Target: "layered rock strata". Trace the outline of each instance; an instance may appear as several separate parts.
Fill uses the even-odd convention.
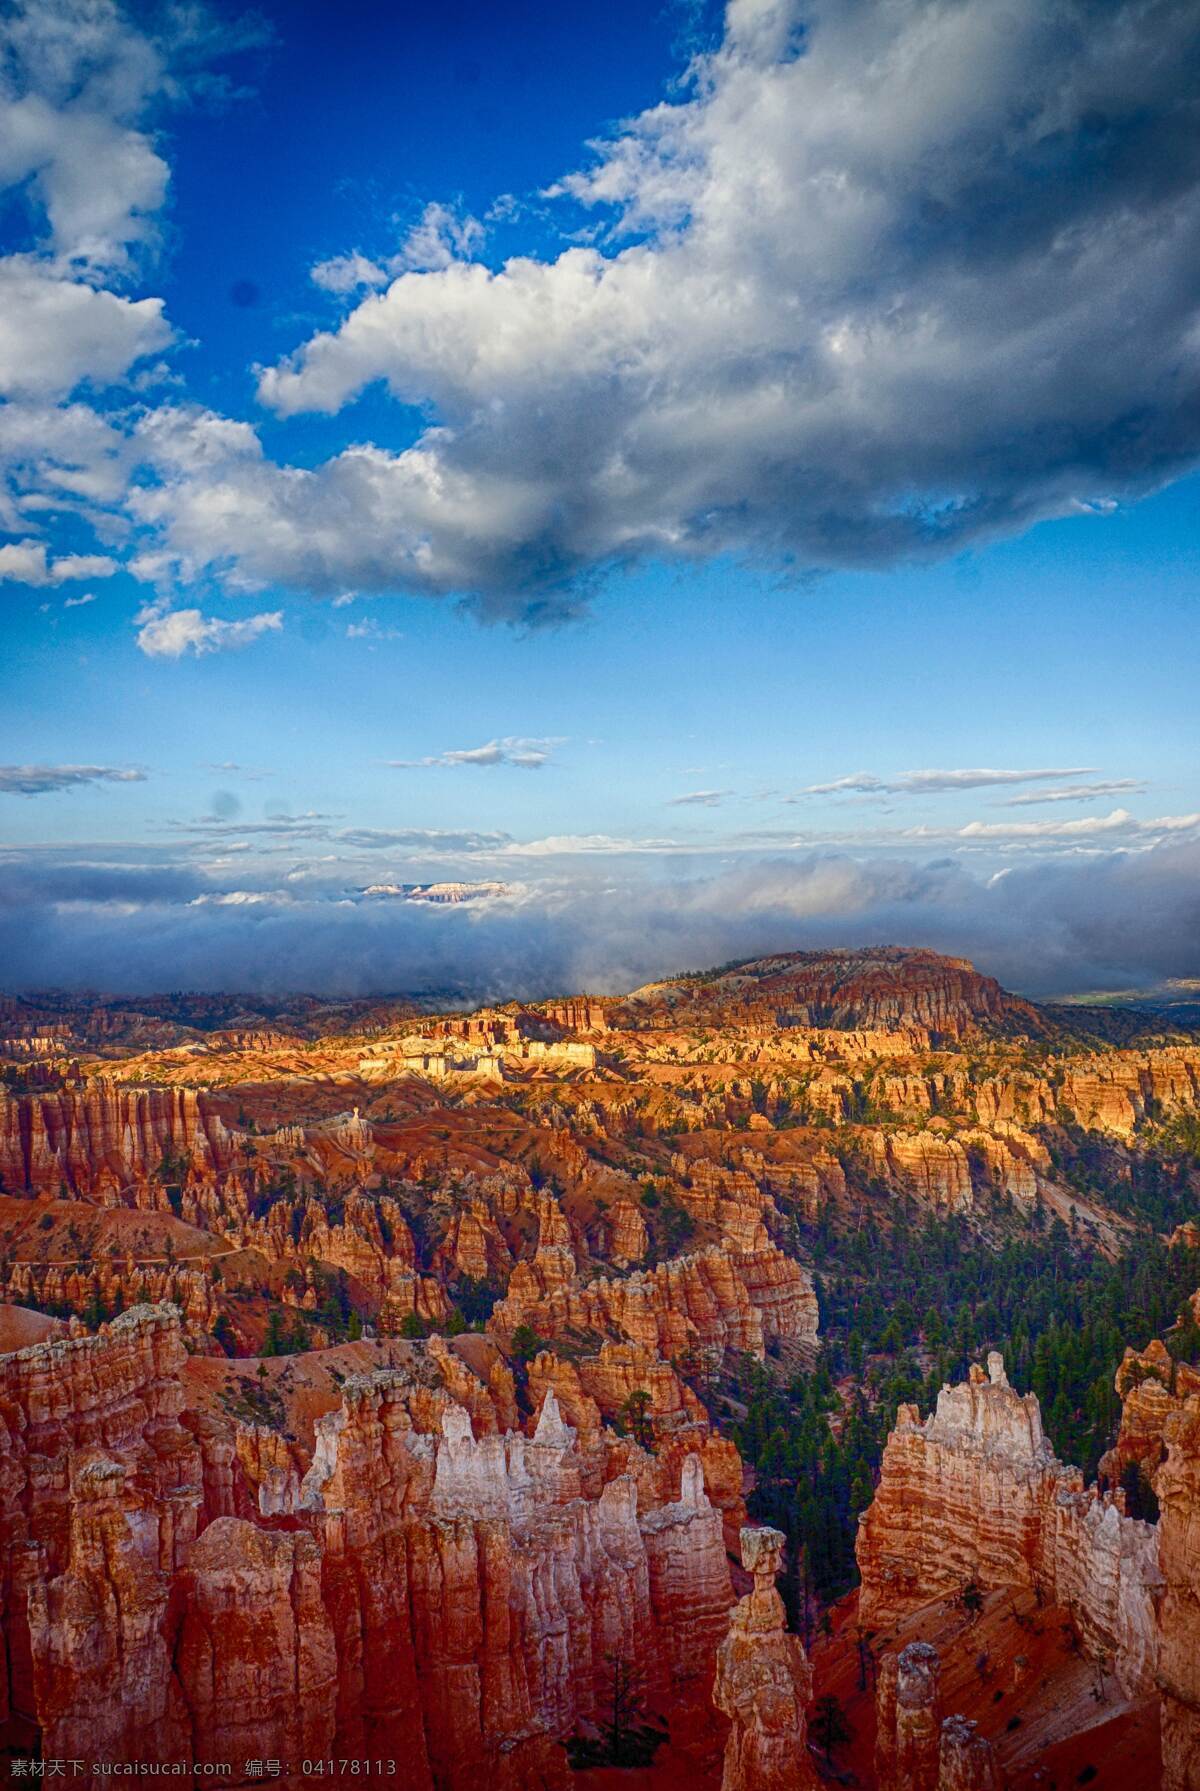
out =
[[[1165,1431],[1168,1419],[1194,1394],[1200,1393],[1200,1371],[1184,1362],[1175,1362],[1162,1340],[1153,1339],[1143,1352],[1127,1349],[1115,1377],[1115,1387],[1123,1403],[1117,1440],[1100,1462],[1101,1472],[1114,1484],[1122,1484],[1132,1467],[1137,1469],[1141,1480],[1150,1481],[1166,1454]]]
[[[940,1698],[940,1659],[937,1649],[928,1643],[914,1642],[898,1653],[887,1653],[879,1663],[876,1699],[876,1733],[875,1766],[879,1791],[937,1791],[941,1719]]]
[[[600,1277],[585,1284],[576,1277],[575,1260],[566,1246],[541,1242],[533,1259],[515,1265],[505,1299],[496,1305],[490,1323],[500,1335],[510,1335],[521,1324],[550,1339],[572,1330],[626,1338],[657,1357],[684,1358],[698,1350],[719,1353],[731,1348],[763,1357],[767,1337],[816,1339],[819,1313],[812,1279],[806,1270],[767,1241],[762,1249],[743,1253],[714,1248],[673,1259],[649,1271],[638,1271],[624,1278]]]
[[[0,1088],[0,1184],[12,1192],[28,1190],[57,1193],[61,1186],[114,1197],[131,1182],[152,1178],[166,1158],[188,1168],[194,1163],[213,1171],[229,1166],[232,1138],[217,1114],[207,1110],[203,1098],[191,1090],[166,1087],[135,1089],[98,1079],[83,1087],[15,1098]]]

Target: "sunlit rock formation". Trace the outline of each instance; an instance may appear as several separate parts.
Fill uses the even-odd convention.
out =
[[[1131,1467],[1143,1482],[1150,1483],[1166,1452],[1165,1429],[1169,1417],[1192,1395],[1200,1392],[1200,1371],[1185,1362],[1175,1362],[1163,1341],[1154,1338],[1141,1353],[1128,1348],[1114,1378],[1122,1403],[1120,1426],[1115,1443],[1101,1461],[1101,1470],[1113,1484],[1121,1484],[1128,1478]]]
[[[760,1252],[736,1253],[715,1248],[677,1258],[648,1271],[638,1271],[622,1279],[601,1277],[584,1284],[576,1278],[574,1259],[566,1245],[540,1243],[535,1257],[513,1269],[506,1298],[495,1307],[491,1322],[500,1334],[509,1335],[521,1324],[550,1339],[572,1329],[625,1337],[651,1353],[668,1358],[685,1356],[696,1349],[738,1349],[762,1357],[767,1336],[814,1339],[818,1330],[818,1309],[810,1274],[768,1242]]]
[[[1161,1565],[1165,1588],[1162,1600],[1157,1674],[1162,1696],[1161,1729],[1164,1791],[1197,1791],[1200,1786],[1200,1395],[1193,1395],[1165,1420],[1166,1460],[1155,1476],[1154,1486],[1161,1506]]]
[[[130,1089],[97,1079],[80,1088],[64,1089],[56,1093],[13,1097],[0,1087],[0,1184],[12,1192],[30,1189],[57,1193],[61,1186],[114,1199],[132,1182],[149,1180],[159,1169],[164,1158],[211,1171],[226,1167],[231,1156],[231,1137],[218,1116],[206,1110],[202,1098],[189,1089],[163,1088]]]
[[[1155,1605],[1160,1585],[1157,1531],[1125,1515],[1121,1497],[1084,1489],[1081,1473],[1058,1462],[1043,1433],[1037,1398],[1018,1395],[1008,1382],[1000,1355],[991,1353],[986,1372],[975,1366],[967,1383],[941,1389],[935,1413],[922,1424],[915,1407],[902,1406],[887,1445],[877,1495],[860,1522],[857,1552],[863,1580],[860,1605],[863,1622],[878,1628],[929,1601],[959,1596],[967,1586],[1025,1588],[1071,1610],[1086,1648],[1110,1658],[1126,1692],[1153,1684],[1158,1644]]]

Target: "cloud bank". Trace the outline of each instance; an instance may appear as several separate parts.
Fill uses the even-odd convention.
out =
[[[773,950],[888,942],[927,946],[970,958],[1012,988],[1039,995],[1144,986],[1195,973],[1195,940],[1200,934],[1200,840],[1193,838],[1147,849],[1023,863],[997,874],[948,856],[932,861],[813,852],[791,857],[761,857],[678,875],[662,862],[551,865],[541,880],[514,885],[507,895],[448,909],[371,899],[317,864],[256,881],[192,865],[25,855],[0,862],[0,961],[5,988],[58,986],[139,992],[182,987],[338,993],[409,992],[478,1001],[582,990],[619,993],[655,976]]]

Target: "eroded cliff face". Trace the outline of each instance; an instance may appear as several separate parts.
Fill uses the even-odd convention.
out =
[[[98,1078],[82,1087],[15,1098],[0,1088],[0,1184],[11,1191],[29,1190],[57,1193],[60,1186],[115,1198],[132,1183],[151,1180],[166,1156],[185,1169],[193,1165],[212,1172],[228,1167],[232,1139],[219,1117],[190,1089],[162,1088],[130,1089]]]
[[[1156,1528],[1125,1515],[1122,1495],[1085,1490],[1080,1472],[1057,1461],[1044,1435],[1036,1396],[1019,1396],[1006,1380],[1002,1359],[993,1351],[986,1372],[974,1367],[966,1384],[941,1389],[935,1413],[922,1423],[914,1406],[902,1407],[885,1451],[877,1496],[860,1521],[857,1552],[863,1582],[859,1605],[864,1624],[881,1628],[924,1603],[959,1596],[967,1588],[1024,1588],[1071,1611],[1085,1648],[1110,1660],[1128,1695],[1153,1686],[1160,1638],[1156,1610],[1161,1585]]]
[[[575,1260],[565,1245],[540,1243],[535,1257],[514,1267],[505,1299],[495,1307],[490,1323],[501,1335],[510,1335],[521,1324],[550,1339],[572,1330],[625,1337],[651,1354],[670,1359],[710,1350],[719,1357],[729,1348],[763,1357],[767,1337],[814,1340],[818,1331],[818,1307],[810,1273],[764,1239],[761,1248],[743,1253],[715,1248],[691,1254],[624,1278],[601,1277],[585,1283],[577,1277]]]
[[[51,1757],[231,1761],[239,1784],[246,1759],[384,1755],[403,1760],[409,1783],[450,1791],[487,1779],[509,1790],[564,1781],[563,1738],[596,1718],[611,1655],[627,1660],[656,1699],[705,1704],[732,1597],[720,1511],[707,1496],[702,1454],[688,1453],[672,1466],[601,1426],[581,1441],[548,1386],[532,1434],[498,1427],[512,1388],[477,1377],[473,1402],[492,1419],[479,1433],[447,1382],[474,1372],[441,1345],[420,1373],[388,1369],[346,1379],[340,1406],[319,1418],[304,1477],[284,1439],[186,1408],[181,1317],[172,1307],[141,1307],[89,1337],[52,1341],[0,1358],[0,1591],[7,1647],[0,1703],[4,1740],[28,1748],[38,1731]]]
[[[1143,1483],[1153,1484],[1153,1475],[1166,1455],[1165,1431],[1168,1420],[1191,1395],[1200,1393],[1200,1372],[1185,1362],[1176,1362],[1161,1339],[1155,1339],[1141,1352],[1128,1348],[1115,1376],[1116,1390],[1122,1401],[1121,1419],[1117,1439],[1100,1463],[1101,1472],[1115,1485],[1129,1479],[1131,1467]]]
[[[0,1357],[0,1409],[6,1434],[0,1494],[0,1606],[6,1638],[8,1735],[27,1746],[39,1728],[57,1757],[80,1757],[79,1744],[91,1729],[94,1747],[111,1757],[179,1739],[180,1706],[163,1625],[172,1582],[201,1522],[203,1471],[197,1442],[180,1421],[184,1398],[180,1376],[186,1357],[177,1310],[143,1307],[95,1336],[56,1340]]]

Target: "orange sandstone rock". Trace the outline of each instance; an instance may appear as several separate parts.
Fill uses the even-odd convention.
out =
[[[915,1641],[898,1653],[887,1653],[880,1662],[876,1698],[877,1720],[875,1765],[879,1791],[937,1791],[941,1726],[940,1691],[940,1659],[936,1647]]]
[[[192,1548],[178,1591],[186,1607],[176,1649],[177,1672],[190,1715],[194,1758],[199,1762],[233,1762],[235,1779],[242,1777],[242,1763],[255,1757],[297,1762],[329,1755],[335,1735],[337,1659],[333,1628],[321,1596],[321,1550],[308,1534],[271,1532],[231,1516],[212,1522]]]
[[[1122,1497],[1083,1489],[1081,1474],[1057,1461],[1043,1433],[1037,1398],[1011,1389],[999,1353],[991,1352],[987,1373],[975,1366],[966,1385],[942,1388],[935,1413],[922,1424],[914,1407],[902,1406],[887,1444],[876,1498],[861,1518],[856,1552],[863,1580],[859,1608],[864,1623],[880,1628],[927,1602],[958,1595],[968,1586],[1027,1588],[1071,1609],[1088,1652],[1111,1657],[1118,1678],[1128,1695],[1153,1683],[1158,1644],[1155,1610],[1160,1584],[1156,1530],[1125,1515]]]
[[[814,1791],[818,1782],[806,1746],[806,1713],[811,1691],[811,1672],[800,1640],[786,1632],[784,1607],[774,1582],[780,1569],[784,1536],[777,1530],[753,1527],[742,1530],[742,1565],[754,1575],[754,1588],[734,1608],[728,1634],[718,1650],[714,1703],[732,1722],[724,1757],[722,1791]]]
[[[131,1182],[147,1179],[158,1171],[165,1153],[187,1167],[194,1166],[211,1172],[227,1166],[231,1154],[229,1133],[219,1118],[194,1091],[167,1087],[133,1089],[100,1079],[77,1088],[13,1097],[0,1088],[0,1182],[11,1191],[26,1189],[56,1193],[61,1185],[100,1197],[115,1196]]]
[[[1166,1454],[1164,1435],[1167,1420],[1193,1393],[1200,1393],[1200,1372],[1183,1362],[1176,1364],[1162,1340],[1153,1339],[1143,1352],[1127,1349],[1115,1377],[1115,1387],[1123,1402],[1120,1426],[1115,1444],[1104,1456],[1099,1467],[1112,1483],[1119,1484],[1131,1465],[1136,1465],[1149,1480]]]
[[[1163,1431],[1168,1455],[1153,1481],[1161,1507],[1161,1565],[1165,1588],[1161,1606],[1158,1680],[1162,1694],[1161,1724],[1164,1791],[1196,1791],[1200,1784],[1200,1581],[1200,1395],[1194,1395],[1168,1417]]]
[[[970,1210],[974,1196],[966,1150],[956,1139],[944,1137],[932,1131],[875,1133],[872,1138],[872,1151],[877,1173],[909,1190],[917,1197],[936,1207],[956,1211]]]
[[[940,1740],[937,1791],[999,1791],[999,1779],[992,1744],[978,1733],[975,1723],[956,1714],[944,1720]]]
[[[426,1791],[466,1791],[484,1777],[504,1791],[565,1785],[562,1738],[599,1715],[611,1653],[629,1659],[654,1697],[706,1702],[732,1596],[719,1510],[705,1491],[706,1426],[683,1423],[672,1435],[700,1446],[680,1457],[655,1457],[606,1430],[581,1444],[548,1385],[532,1437],[498,1423],[512,1389],[494,1345],[482,1337],[432,1342],[410,1367],[347,1377],[340,1406],[316,1417],[312,1463],[278,1432],[184,1409],[182,1321],[171,1308],[138,1308],[90,1337],[49,1342],[0,1358],[0,1603],[5,1632],[0,1738],[28,1747],[39,1732],[56,1755],[235,1762],[232,1784],[243,1782],[245,1759],[377,1755],[403,1759],[407,1782]],[[470,1393],[480,1431],[450,1388]]]
[[[622,1279],[600,1277],[584,1285],[575,1278],[573,1260],[563,1248],[539,1246],[536,1257],[515,1267],[506,1298],[495,1307],[489,1324],[502,1335],[511,1335],[518,1325],[528,1324],[543,1336],[554,1337],[569,1329],[626,1337],[654,1355],[683,1358],[697,1348],[719,1351],[733,1347],[762,1357],[766,1335],[815,1338],[819,1314],[809,1273],[772,1245],[753,1253],[731,1253],[714,1248],[678,1258]]]
[[[997,1784],[995,1760],[991,1744],[978,1734],[974,1723],[956,1714],[942,1719],[940,1692],[940,1659],[937,1648],[918,1640],[897,1653],[886,1654],[879,1665],[876,1701],[877,1720],[875,1761],[876,1791],[994,1791]]]

